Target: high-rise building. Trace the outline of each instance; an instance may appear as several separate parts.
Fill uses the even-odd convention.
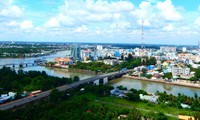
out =
[[[198,47],[200,50],[200,40],[198,43]]]
[[[80,60],[81,58],[81,49],[79,45],[72,45],[70,49],[71,53],[71,58],[72,56],[74,60]]]

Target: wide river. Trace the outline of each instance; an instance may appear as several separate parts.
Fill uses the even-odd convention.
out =
[[[111,85],[115,87],[122,85],[128,88],[129,89],[133,88],[136,89],[141,89],[151,93],[155,93],[157,91],[161,91],[161,92],[165,91],[170,94],[176,95],[179,93],[184,94],[188,96],[194,96],[194,93],[197,93],[199,97],[200,95],[200,89],[194,88],[185,87],[181,86],[171,85],[167,84],[150,82],[146,81],[137,80],[128,78],[118,78],[120,79],[116,79],[109,82],[108,85]],[[70,77],[79,76],[81,80],[82,79],[87,78],[94,76],[94,74],[89,74],[78,72],[71,72],[66,69],[54,68],[49,68],[42,66],[29,66],[22,69],[25,71],[33,70],[40,71],[46,71],[46,73],[53,76],[64,77]],[[13,63],[29,62],[33,63],[34,60],[39,58],[49,60],[47,61],[53,60],[57,57],[63,57],[70,54],[70,51],[64,51],[62,52],[58,52],[58,53],[47,56],[40,57],[34,58],[24,58],[26,59],[20,58],[6,58],[0,59],[0,65],[8,64]],[[16,69],[18,69],[17,67]]]

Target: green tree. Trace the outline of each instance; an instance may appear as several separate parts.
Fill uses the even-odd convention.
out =
[[[196,120],[200,120],[200,112],[195,112],[194,115],[194,119]]]
[[[81,79],[77,76],[76,77],[75,75],[73,80],[75,81],[79,81]]]
[[[59,89],[53,89],[50,94],[50,100],[51,102],[55,102],[58,101],[61,96],[60,97],[61,92],[57,90]]]
[[[147,72],[147,69],[145,68],[143,68],[142,71],[143,76],[145,76]]]
[[[170,79],[172,78],[172,74],[173,73],[169,72],[163,75],[165,76],[162,77]]]
[[[145,75],[147,76],[145,77],[149,79],[153,77],[152,76],[151,74],[147,74],[149,75]]]
[[[142,114],[139,112],[140,111],[135,108],[133,108],[128,115],[128,120],[141,120],[142,118]]]

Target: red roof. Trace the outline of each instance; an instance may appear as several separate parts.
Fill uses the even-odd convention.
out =
[[[59,62],[63,61],[64,62],[74,62],[70,59],[66,58],[56,58],[55,61]]]

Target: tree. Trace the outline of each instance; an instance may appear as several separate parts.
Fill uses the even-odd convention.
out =
[[[59,89],[53,89],[50,94],[50,101],[53,102],[59,101],[58,100],[60,97],[60,91],[57,90]]]
[[[128,120],[141,120],[142,118],[142,114],[139,112],[140,111],[135,108],[133,108],[128,115]]]
[[[81,79],[77,76],[74,76],[74,81],[79,81]]]
[[[165,76],[162,77],[170,79],[172,78],[172,73],[170,72],[163,75]]]
[[[142,71],[143,76],[145,76],[147,72],[147,69],[145,68],[143,68]]]
[[[129,53],[127,58],[126,59],[127,61],[131,61],[133,58],[133,56]]]
[[[121,85],[116,87],[120,90],[127,90],[127,87],[125,87]]]
[[[152,76],[151,74],[147,74],[149,75],[145,75],[147,76],[145,77],[149,79],[153,77]]]
[[[200,77],[200,68],[198,68],[197,70],[196,68],[195,75],[196,79],[197,78],[198,81]]]
[[[200,112],[195,112],[194,115],[194,119],[196,120],[200,120]]]
[[[157,61],[155,57],[150,57],[150,59],[147,59],[146,64],[147,65],[155,65]]]

